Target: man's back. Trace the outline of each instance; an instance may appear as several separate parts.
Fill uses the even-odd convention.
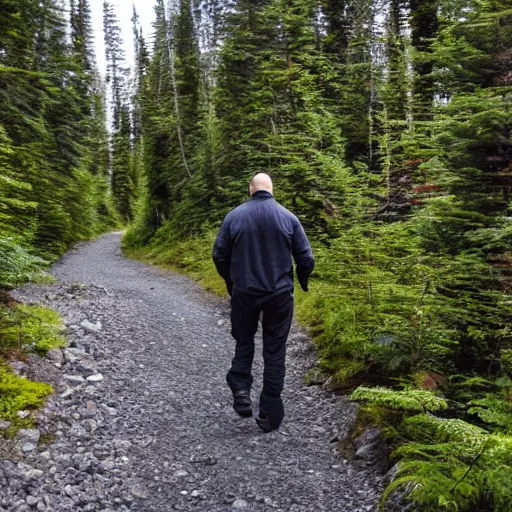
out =
[[[314,263],[311,248],[298,219],[290,212],[274,200],[269,191],[259,191],[253,194],[252,198],[229,213],[224,222],[214,247],[214,260],[222,276],[233,284],[236,291],[261,296],[293,289],[293,274],[292,253],[296,261],[299,274],[302,270],[309,273]]]
[[[310,244],[298,219],[274,200],[272,195],[273,185],[270,176],[261,172],[252,179],[250,186],[251,199],[228,214],[221,227],[213,249],[213,259],[219,273],[224,279],[231,298],[231,332],[236,342],[235,356],[226,378],[233,395],[233,408],[241,417],[250,417],[253,413],[250,392],[253,380],[252,365],[254,354],[254,338],[262,312],[263,356],[264,362],[263,387],[260,397],[258,425],[265,433],[278,429],[284,417],[284,407],[280,396],[284,386],[286,343],[293,316],[293,273],[292,254],[296,264],[298,280],[304,291],[308,290],[308,278],[314,267],[314,260]]]

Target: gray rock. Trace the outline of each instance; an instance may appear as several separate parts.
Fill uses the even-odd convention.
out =
[[[29,495],[26,499],[27,504],[31,506],[35,505],[39,502],[39,498],[38,498],[34,496]]]
[[[53,348],[48,351],[46,355],[46,359],[47,359],[52,363],[59,368],[61,367],[64,361],[64,356],[62,350],[59,348]]]
[[[76,363],[79,359],[79,356],[74,352],[72,348],[64,348],[63,351],[64,358],[67,363],[72,364]]]
[[[11,427],[11,422],[8,421],[0,420],[0,430],[6,430]]]
[[[33,468],[34,467],[26,466],[28,467],[24,467],[19,473],[19,476],[25,480],[28,481],[34,480],[39,478],[43,476],[44,472],[41,470]]]
[[[62,378],[67,382],[71,384],[72,385],[79,385],[85,383],[85,380],[83,376],[79,375],[69,375],[65,374]]]
[[[28,365],[25,363],[21,361],[9,361],[8,364],[12,370],[12,371],[18,375],[22,375],[25,374],[28,369]]]
[[[87,403],[85,408],[80,411],[81,418],[82,417],[87,418],[91,418],[97,415],[97,407],[94,401],[89,400]]]
[[[363,433],[354,443],[357,449],[355,453],[355,457],[369,462],[377,469],[381,471],[385,470],[388,466],[389,450],[380,429],[376,428],[370,428]]]
[[[236,510],[245,509],[249,507],[249,506],[248,502],[242,499],[237,499],[232,503],[231,508]]]
[[[80,323],[81,327],[87,332],[96,334],[102,331],[102,325],[100,321],[98,321],[94,324],[87,320],[85,320]]]
[[[30,414],[30,411],[24,410],[17,412],[17,416],[22,419],[26,419]]]
[[[28,453],[33,451],[36,450],[37,446],[37,444],[31,443],[24,443],[20,445],[20,448],[23,453]]]
[[[75,368],[75,370],[86,376],[89,376],[94,374],[98,372],[92,367],[82,363],[79,363]]]
[[[102,374],[95,374],[87,377],[87,381],[90,382],[99,382],[103,380],[104,378]]]
[[[35,429],[20,429],[17,433],[15,438],[18,443],[25,443],[29,442],[37,445],[39,441],[41,434],[39,430]]]

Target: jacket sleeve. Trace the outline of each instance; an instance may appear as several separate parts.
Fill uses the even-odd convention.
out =
[[[232,240],[230,235],[229,224],[225,219],[220,229],[213,247],[213,260],[219,274],[226,282],[226,286],[229,294],[231,295],[232,287],[232,283],[230,275],[232,244]]]
[[[298,280],[301,287],[304,291],[308,291],[308,279],[314,268],[315,262],[311,246],[302,226],[298,220],[297,220],[294,231],[292,246],[292,252],[296,265],[296,271]]]

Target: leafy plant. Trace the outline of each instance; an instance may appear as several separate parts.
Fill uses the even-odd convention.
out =
[[[14,238],[7,237],[0,237],[0,288],[6,288],[13,287],[42,275],[42,269],[47,262],[41,258],[34,256],[25,248],[20,245]]]

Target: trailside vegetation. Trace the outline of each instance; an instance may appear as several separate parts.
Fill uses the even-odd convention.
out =
[[[139,69],[134,103],[140,129],[135,158],[142,163],[133,221],[123,243],[129,254],[189,272],[213,291],[224,291],[210,261],[210,248],[223,215],[247,198],[249,180],[256,172],[268,172],[274,178],[276,199],[298,215],[314,244],[317,265],[309,294],[297,293],[297,314],[315,336],[321,370],[329,372],[333,386],[353,391],[353,399],[363,403],[361,420],[380,424],[394,450],[399,472],[383,496],[383,502],[398,492],[419,510],[509,510],[512,467],[509,450],[512,420],[511,253],[512,121],[512,3],[508,0],[261,0],[221,2],[217,0],[156,0],[154,42],[150,56],[136,27]]]
[[[89,0],[70,0],[64,9],[62,2],[54,0],[0,0],[0,419],[10,420],[15,428],[30,421],[20,420],[16,411],[38,406],[51,391],[51,386],[33,382],[9,373],[9,366],[3,363],[11,357],[23,358],[26,351],[45,352],[64,343],[61,323],[56,313],[43,308],[23,306],[12,300],[6,291],[28,281],[44,279],[43,269],[77,241],[87,239],[119,225],[119,217],[111,193],[111,169],[104,87],[96,67],[92,41],[91,14]]]

